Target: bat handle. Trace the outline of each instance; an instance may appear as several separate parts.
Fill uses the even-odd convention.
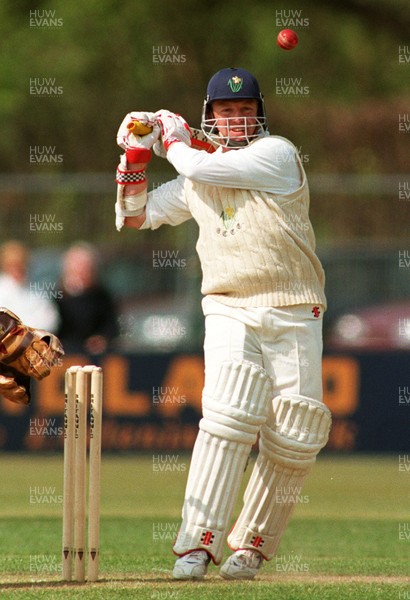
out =
[[[129,132],[139,136],[144,136],[152,132],[153,128],[149,126],[145,125],[140,122],[136,120],[127,124],[127,128]]]

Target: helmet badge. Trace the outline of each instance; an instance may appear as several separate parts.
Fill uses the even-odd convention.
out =
[[[239,92],[241,89],[243,84],[243,80],[242,78],[237,76],[233,76],[228,80],[228,84],[232,92],[235,93]]]

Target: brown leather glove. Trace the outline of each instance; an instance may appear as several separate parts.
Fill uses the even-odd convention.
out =
[[[28,378],[34,378],[40,380],[49,375],[51,369],[65,353],[58,338],[49,332],[34,329],[24,325],[17,315],[5,308],[0,308],[0,392],[9,399],[27,404],[29,400]]]
[[[20,404],[28,405],[30,402],[30,378],[16,373],[12,374],[10,369],[3,373],[3,369],[8,369],[0,364],[0,395],[10,401]]]

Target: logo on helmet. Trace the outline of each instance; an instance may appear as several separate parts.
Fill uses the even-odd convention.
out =
[[[237,76],[234,76],[228,80],[228,84],[232,92],[235,93],[239,92],[241,90],[243,83],[243,79]]]

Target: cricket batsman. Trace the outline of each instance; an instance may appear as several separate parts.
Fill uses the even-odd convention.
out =
[[[283,500],[286,490],[300,490],[322,447],[326,444],[331,424],[330,412],[322,400],[322,320],[326,305],[323,270],[315,252],[315,238],[309,218],[309,192],[306,176],[295,146],[285,138],[269,134],[262,95],[256,78],[243,68],[223,68],[210,79],[203,108],[201,129],[217,149],[213,154],[191,148],[191,131],[182,117],[162,109],[156,113],[134,112],[125,117],[116,140],[125,151],[117,172],[118,190],[116,208],[117,228],[156,229],[164,224],[177,225],[193,217],[200,228],[196,247],[202,267],[202,305],[205,318],[203,414],[193,452],[182,512],[182,523],[173,550],[178,557],[172,574],[178,580],[201,580],[206,574],[210,562],[220,565],[226,538],[232,553],[219,570],[222,577],[235,580],[253,579],[264,562],[274,558],[295,504]],[[147,195],[146,169],[152,150],[169,161],[179,175]],[[233,510],[248,457],[259,436],[259,452],[244,496],[242,509],[231,531]],[[146,137],[130,134],[126,123],[135,119],[153,129]]]
[[[26,405],[30,404],[30,383],[32,378],[40,380],[49,375],[52,368],[63,355],[64,351],[58,338],[54,335],[46,331],[34,329],[23,324],[19,317],[6,308],[0,306],[0,395],[13,402]]]

